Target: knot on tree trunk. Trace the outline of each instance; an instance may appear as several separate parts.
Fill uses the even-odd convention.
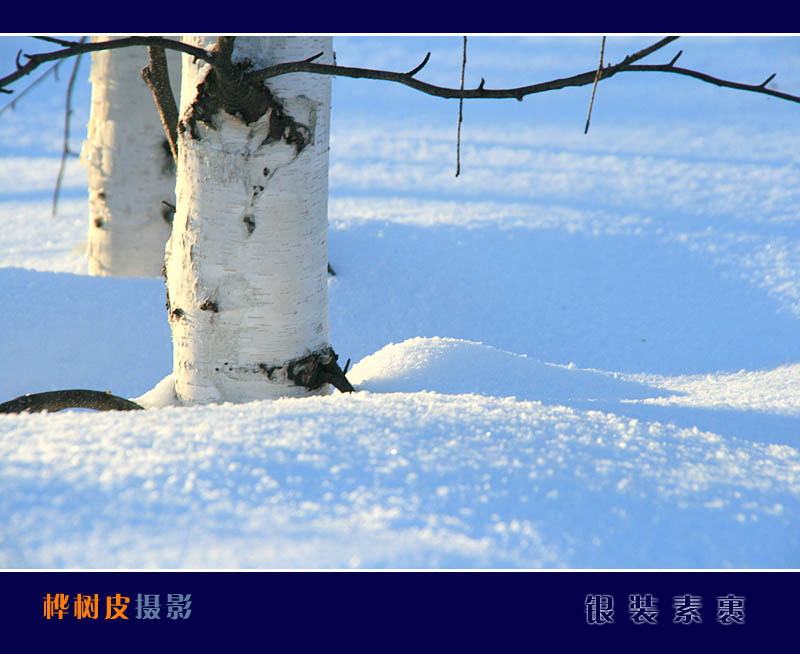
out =
[[[342,392],[355,392],[354,388],[347,379],[343,370],[338,366],[338,356],[331,347],[325,347],[304,357],[292,361],[287,364],[287,377],[297,385],[314,390],[327,383],[332,385]]]
[[[197,96],[191,107],[188,122],[199,121],[214,129],[214,116],[222,110],[249,125],[267,115],[268,133],[265,143],[282,140],[295,147],[298,154],[311,142],[312,134],[308,126],[298,122],[286,112],[280,101],[271,91],[264,81],[253,74],[253,64],[248,60],[234,62],[232,58],[234,37],[220,37],[213,51],[213,63],[205,79],[197,88]],[[196,130],[192,129],[191,133],[195,136]]]

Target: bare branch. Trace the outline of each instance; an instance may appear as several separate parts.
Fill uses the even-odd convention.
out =
[[[59,60],[54,65],[47,69],[44,73],[16,95],[14,99],[5,105],[0,110],[0,115],[9,108],[14,110],[17,102],[31,90],[44,80],[46,77],[52,73],[56,73],[63,60]],[[0,89],[0,92],[12,93],[12,90]]]
[[[521,101],[525,96],[570,87],[585,86],[594,82],[596,70],[567,77],[515,88],[497,89],[486,89],[483,82],[475,89],[466,89],[442,87],[420,81],[407,73],[300,62],[287,62],[249,73],[252,80],[264,80],[289,73],[304,72],[343,77],[380,80],[400,83],[432,96],[453,99],[514,98]],[[678,36],[670,36],[656,42],[650,46],[628,56],[618,63],[604,67],[600,75],[600,81],[622,72],[641,72],[646,71],[675,73],[688,76],[723,87],[750,91],[800,103],[800,97],[757,85],[744,84],[721,79],[700,72],[674,66],[670,64],[648,65],[634,63],[676,40]]]
[[[592,111],[597,85],[598,84],[603,67],[604,49],[605,48],[606,36],[602,37],[599,63],[593,86],[587,117],[584,134],[588,133]]]
[[[170,84],[166,54],[164,48],[159,46],[150,46],[148,50],[150,59],[149,65],[141,71],[142,76],[153,94],[156,106],[163,125],[174,161],[177,166],[178,156],[177,136],[178,108]]]
[[[689,69],[672,66],[668,64],[658,65],[646,65],[642,64],[627,67],[624,72],[664,72],[677,74],[692,77],[717,86],[730,88],[764,94],[793,102],[800,103],[800,97],[772,89],[766,88],[763,84],[753,85],[735,82],[714,77],[707,74]],[[764,84],[772,79],[771,76]]]
[[[6,90],[5,87],[17,80],[27,75],[41,65],[48,62],[75,56],[82,53],[136,46],[158,46],[187,53],[209,63],[213,63],[213,55],[204,50],[179,41],[153,36],[133,36],[124,38],[100,42],[74,43],[63,49],[47,53],[24,55],[28,60],[24,65],[19,62],[20,53],[17,58],[17,71],[0,78],[0,90]]]
[[[52,210],[52,216],[55,216],[57,212],[57,206],[66,160],[69,153],[69,135],[71,115],[72,114],[71,103],[72,93],[82,55],[80,53],[76,58],[74,66],[67,87],[64,129],[64,140],[61,161],[54,191]],[[87,37],[83,36],[81,40],[81,44],[85,41]]]
[[[390,81],[400,83],[432,96],[447,98],[512,98],[520,100],[527,95],[574,86],[582,86],[592,83],[596,74],[595,70],[569,77],[516,88],[500,89],[487,89],[482,85],[475,89],[464,89],[441,87],[421,81],[406,73],[323,64],[309,63],[299,61],[279,64],[249,73],[250,80],[264,80],[280,75],[297,72],[304,72],[336,76]],[[601,74],[601,79],[606,79],[625,69],[631,64],[665,46],[679,37],[670,35],[641,50],[626,57],[618,64],[604,68]]]
[[[31,37],[35,39],[53,43],[63,46],[68,47],[78,45],[85,42],[86,38],[85,36],[79,41],[70,41],[46,36],[39,35]]]
[[[422,63],[407,73],[322,64],[306,61],[288,62],[249,72],[243,77],[250,82],[261,81],[281,75],[300,72],[354,78],[373,79],[400,83],[432,96],[447,98],[514,98],[520,101],[528,95],[570,87],[576,87],[592,84],[597,76],[596,70],[562,78],[515,88],[495,89],[485,88],[483,79],[476,89],[446,88],[420,81],[413,76],[426,64],[430,56],[426,56]],[[137,36],[96,43],[72,44],[62,50],[25,56],[29,60],[24,64],[20,63],[18,54],[16,71],[0,79],[0,92],[11,92],[5,87],[29,73],[43,63],[61,59],[82,53],[141,45],[156,46],[188,53],[217,67],[225,65],[225,57],[220,55],[219,47],[211,52],[178,41],[152,36]],[[693,70],[675,67],[676,56],[670,64],[646,65],[634,63],[676,40],[678,36],[668,36],[626,57],[619,63],[602,68],[598,80],[607,79],[621,72],[666,72],[688,76],[719,86],[760,93],[790,101],[800,103],[800,97],[766,88],[767,79],[762,85],[744,84],[721,79]],[[224,40],[233,37],[220,37],[220,42],[228,45]]]

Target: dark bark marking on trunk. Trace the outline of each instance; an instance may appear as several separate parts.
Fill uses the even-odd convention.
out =
[[[355,392],[354,388],[347,379],[344,373],[338,364],[338,356],[329,346],[299,359],[287,363],[287,377],[297,385],[313,390],[320,388],[324,384],[331,384],[341,392]]]
[[[246,226],[247,231],[249,237],[254,231],[256,226],[253,215],[244,215],[243,221]]]
[[[215,48],[215,63],[210,67],[205,79],[197,86],[197,95],[188,112],[188,119],[193,138],[199,139],[194,121],[201,121],[211,129],[216,129],[214,119],[221,110],[249,125],[266,115],[268,128],[268,134],[262,145],[281,140],[295,147],[297,155],[311,142],[311,131],[309,127],[298,122],[288,114],[263,80],[254,79],[249,73],[253,64],[248,60],[237,62],[231,60],[233,40],[221,38]],[[265,170],[265,177],[270,172]]]
[[[213,301],[209,298],[207,298],[199,305],[199,309],[203,311],[210,311],[217,314],[219,310],[217,301]]]
[[[173,224],[176,207],[166,201],[162,201],[162,205],[161,214],[164,221],[168,224]]]
[[[197,141],[201,140],[201,138],[194,118],[191,118],[189,122],[190,131],[190,135],[192,139]]]
[[[344,371],[338,366],[338,356],[329,346],[320,350],[290,361],[283,365],[269,365],[263,362],[253,365],[232,366],[226,361],[221,368],[216,366],[215,371],[228,372],[238,374],[261,374],[271,381],[276,381],[273,374],[279,370],[285,369],[287,378],[296,385],[305,387],[311,390],[317,390],[325,384],[331,384],[341,392],[355,392],[355,389],[346,378],[346,371],[349,366],[349,361]]]
[[[266,375],[268,379],[273,380],[273,374],[276,370],[280,369],[280,366],[269,366],[265,363],[259,363],[258,366],[261,371]]]
[[[104,222],[102,218],[96,218],[94,221],[94,226],[99,229],[103,228]]]
[[[173,320],[178,320],[182,318],[185,314],[185,313],[182,309],[178,308],[175,308],[170,314],[170,318]]]
[[[161,169],[162,176],[170,177],[175,175],[176,171],[175,161],[173,157],[171,147],[168,139],[164,138],[161,142],[161,146],[163,150],[163,155]]]
[[[168,283],[166,262],[162,267],[162,276],[164,280],[165,284],[166,296],[166,311],[171,318],[171,304]]]

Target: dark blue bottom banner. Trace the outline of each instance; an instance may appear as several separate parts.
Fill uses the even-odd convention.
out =
[[[528,648],[535,652],[546,640],[561,647],[593,646],[605,651],[635,646],[649,652],[678,647],[694,651],[749,651],[783,635],[796,640],[799,572],[119,572],[1,572],[0,621],[5,639],[24,640],[27,650],[38,651],[37,645],[55,644],[68,649],[101,644],[128,649],[180,645],[182,653],[241,645],[309,651],[321,648],[376,652],[388,649],[431,650]]]

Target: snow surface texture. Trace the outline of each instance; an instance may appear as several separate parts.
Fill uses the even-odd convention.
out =
[[[31,92],[0,124],[0,194],[5,226],[0,235],[0,401],[28,392],[77,387],[108,389],[152,407],[147,412],[0,416],[0,566],[8,568],[542,568],[796,568],[800,566],[800,152],[796,105],[676,79],[636,74],[600,84],[589,135],[582,135],[590,89],[576,89],[510,102],[465,103],[461,176],[455,179],[455,105],[386,83],[335,80],[331,159],[330,260],[338,275],[329,279],[332,343],[350,369],[358,394],[198,407],[173,407],[171,347],[162,280],[89,278],[81,255],[87,220],[85,169],[70,161],[58,217],[49,218],[49,196],[60,150],[62,81]],[[590,70],[596,64],[599,38],[469,38],[468,85],[509,86]],[[738,79],[763,79],[774,70],[782,89],[800,93],[800,38],[692,38],[681,43],[683,64]],[[410,70],[429,49],[433,53],[422,79],[457,85],[461,38],[336,38],[337,60],[343,64]],[[76,90],[73,145],[83,139],[90,94],[86,83]],[[653,40],[611,37],[605,55],[612,62]],[[42,47],[5,36],[0,41],[2,60],[13,62],[17,49]]]

